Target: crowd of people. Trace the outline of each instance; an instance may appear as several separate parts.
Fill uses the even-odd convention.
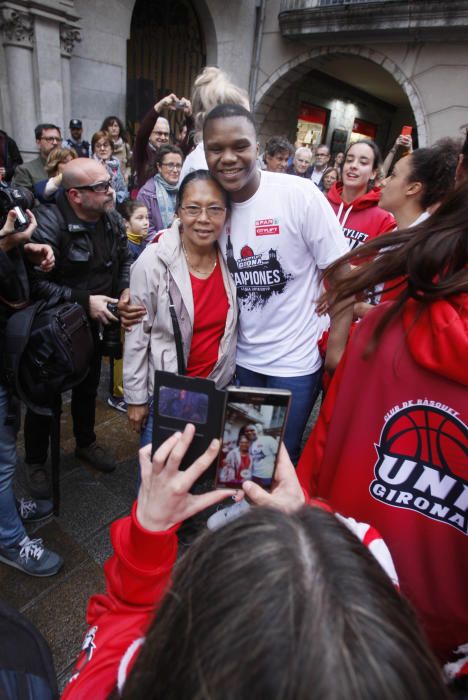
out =
[[[0,178],[32,193],[37,203],[18,231],[13,208],[6,214],[0,234],[0,317],[2,346],[9,317],[32,299],[79,303],[88,315],[94,350],[87,377],[72,390],[71,411],[77,458],[105,473],[116,469],[115,458],[95,440],[96,399],[107,330],[115,327],[123,343],[123,359],[114,356],[112,407],[127,414],[129,428],[140,435],[137,500],[131,514],[111,526],[114,554],[105,567],[108,592],[90,598],[87,617],[90,630],[63,698],[209,697],[214,698],[446,698],[465,691],[468,674],[468,604],[464,573],[468,552],[468,432],[467,428],[468,286],[468,133],[463,144],[449,138],[413,151],[409,135],[399,136],[383,163],[377,143],[369,139],[352,142],[344,152],[332,153],[327,144],[293,146],[285,135],[271,136],[260,156],[256,127],[247,94],[217,68],[207,67],[195,80],[191,99],[167,94],[143,117],[133,145],[119,116],[108,116],[88,143],[79,119],[71,119],[66,141],[55,124],[39,124],[35,129],[38,157],[26,164],[8,135],[0,131]],[[204,476],[222,449],[218,439],[186,470],[178,470],[196,431],[191,423],[152,452],[155,370],[211,379],[219,390],[230,385],[290,390],[291,400],[282,445],[258,424],[244,422],[233,447],[219,463],[217,489]],[[27,409],[24,424],[26,481],[31,498],[14,499],[18,407],[3,379],[0,385],[0,561],[33,576],[51,576],[61,570],[63,559],[27,534],[24,525],[52,513],[48,452],[51,418]],[[236,514],[222,529],[197,536],[178,559],[180,527],[194,518],[205,520],[225,499]],[[319,418],[303,450],[302,438],[314,404],[325,389]]]

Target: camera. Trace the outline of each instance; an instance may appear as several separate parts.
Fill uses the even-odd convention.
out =
[[[122,358],[123,354],[123,346],[121,338],[121,329],[119,321],[112,321],[107,325],[103,326],[102,333],[102,354],[107,357],[117,360]],[[117,304],[108,302],[107,307],[112,314],[118,318],[120,317]]]
[[[24,210],[31,209],[34,205],[34,195],[28,189],[20,187],[12,187],[0,180],[0,228],[3,227],[6,221],[8,212],[12,209],[16,212],[17,217],[15,223],[15,229],[18,230],[24,226],[28,226],[29,220]]]
[[[175,109],[179,111],[181,111],[185,109],[185,102],[182,100],[177,100],[175,103]]]

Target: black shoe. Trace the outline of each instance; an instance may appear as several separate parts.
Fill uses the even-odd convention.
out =
[[[92,443],[92,444],[86,447],[77,447],[75,450],[75,456],[89,463],[91,466],[100,471],[109,473],[114,471],[116,467],[115,462],[115,458],[111,455],[102,447],[95,442]]]
[[[31,464],[25,463],[25,474],[27,487],[30,494],[33,498],[42,499],[46,499],[50,498],[51,492],[50,477],[44,463],[37,463]]]
[[[16,499],[17,510],[23,522],[37,522],[45,519],[53,514],[53,505],[52,501],[48,500],[22,498],[20,499]]]

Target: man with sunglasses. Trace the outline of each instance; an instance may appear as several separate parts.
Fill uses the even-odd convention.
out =
[[[52,273],[46,275],[37,273],[32,283],[34,296],[60,302],[70,301],[80,303],[89,315],[95,343],[95,350],[89,373],[83,382],[73,389],[71,407],[76,448],[75,455],[100,471],[109,472],[115,469],[114,459],[97,442],[94,431],[96,394],[100,379],[101,357],[101,344],[99,338],[102,327],[118,320],[108,308],[108,303],[119,303],[119,310],[139,314],[139,307],[129,307],[128,301],[129,271],[131,262],[124,225],[121,218],[115,210],[111,180],[105,166],[92,159],[78,158],[64,166],[62,182],[63,191],[57,195],[56,205],[40,206],[35,210],[38,223],[34,238],[38,242],[50,244],[55,254],[56,265]],[[25,422],[25,448],[28,485],[37,498],[47,496],[50,486],[46,464],[50,423],[48,418],[27,411]]]
[[[45,169],[45,165],[49,154],[54,148],[61,145],[62,140],[60,129],[53,124],[43,123],[35,126],[35,136],[39,154],[35,159],[17,167],[15,173],[12,183],[13,186],[19,186],[27,188],[33,192],[34,185],[40,181],[48,179],[48,175]]]

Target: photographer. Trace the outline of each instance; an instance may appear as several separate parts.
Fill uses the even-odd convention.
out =
[[[41,539],[30,539],[26,533],[17,508],[12,486],[16,463],[16,413],[7,389],[0,379],[0,560],[32,576],[50,576],[58,572],[63,564],[61,557],[44,547]],[[9,317],[17,309],[26,306],[29,296],[29,285],[24,259],[25,255],[31,264],[38,266],[45,272],[51,270],[54,264],[53,250],[47,245],[35,244],[29,242],[37,224],[33,214],[27,209],[29,224],[25,230],[20,232],[15,229],[16,213],[10,209],[5,223],[0,232],[0,357],[3,353],[6,323]],[[30,520],[42,518],[52,510],[52,504],[21,500],[21,506],[24,517]]]
[[[151,446],[140,451],[142,481],[138,498],[131,515],[112,524],[111,534],[115,553],[105,566],[106,593],[94,595],[88,603],[87,620],[90,627],[73,674],[61,700],[159,698],[261,699],[330,700],[381,698],[405,700],[449,699],[440,672],[425,643],[413,613],[383,569],[388,550],[372,528],[333,515],[322,508],[304,506],[304,495],[284,446],[281,450],[273,490],[270,494],[250,481],[242,486],[255,506],[245,515],[217,531],[204,533],[176,563],[178,523],[231,495],[238,501],[241,495],[228,488],[194,496],[189,490],[215,459],[221,443],[215,439],[204,453],[183,472],[178,468],[195,434],[195,426],[188,424],[183,433],[175,433],[157,449],[151,462]],[[359,531],[370,551],[359,541]]]
[[[141,310],[128,304],[129,271],[131,262],[124,225],[121,218],[114,209],[114,200],[110,177],[104,165],[87,158],[78,158],[64,165],[62,181],[63,192],[58,194],[55,205],[42,205],[36,211],[38,227],[34,235],[35,241],[51,244],[57,262],[52,274],[45,276],[39,272],[34,278],[34,294],[39,298],[77,302],[83,306],[90,318],[95,347],[88,376],[72,390],[71,408],[76,446],[75,455],[100,471],[109,472],[115,470],[115,459],[97,444],[94,431],[97,390],[100,378],[102,347],[100,336],[101,329],[119,321],[107,305],[118,304],[120,314],[132,313],[138,318]],[[50,428],[50,419],[28,411],[25,420],[26,475],[31,492],[38,497],[46,495],[50,492],[50,479],[45,467],[47,457]]]

